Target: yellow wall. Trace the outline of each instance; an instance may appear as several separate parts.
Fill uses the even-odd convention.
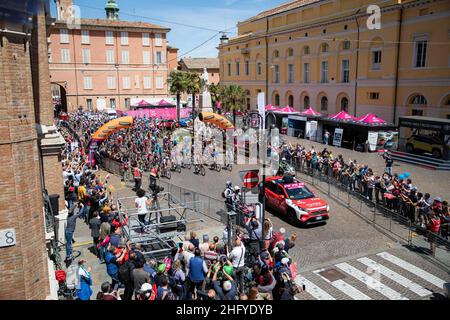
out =
[[[331,114],[341,110],[340,99],[345,96],[349,101],[349,113],[359,116],[372,112],[389,121],[394,121],[394,104],[397,97],[396,117],[411,114],[413,109],[423,110],[423,114],[429,116],[450,117],[450,105],[444,106],[450,94],[450,1],[441,0],[431,2],[419,0],[403,1],[403,13],[400,46],[397,40],[399,32],[400,6],[396,1],[378,1],[382,9],[380,30],[368,30],[366,24],[368,15],[364,15],[368,5],[378,3],[372,0],[323,0],[292,10],[268,17],[269,25],[268,40],[269,44],[268,103],[274,104],[275,93],[280,95],[280,106],[288,105],[288,97],[291,93],[294,98],[294,108],[303,109],[303,96],[308,95],[313,108],[320,110],[320,98],[325,95],[328,100],[328,108],[322,112]],[[244,89],[249,90],[252,108],[256,108],[256,95],[259,90],[266,91],[266,47],[265,43],[266,17],[258,20],[249,19],[238,25],[238,36],[220,47],[221,82],[225,84],[233,83],[240,84]],[[424,35],[427,41],[426,65],[422,68],[413,67],[415,40]],[[350,76],[349,83],[342,83],[341,78],[341,65],[343,59],[348,59],[350,64]],[[320,83],[320,61],[328,61],[328,83]],[[427,100],[427,106],[411,106],[410,101],[415,94],[422,94]],[[381,50],[382,59],[379,70],[373,70],[373,52],[376,48]],[[310,83],[303,83],[303,63],[310,63]],[[288,83],[288,64],[294,65],[294,76],[293,83]],[[280,83],[274,83],[274,65],[279,65]],[[320,45],[327,42],[329,49],[328,53],[320,53]],[[343,40],[350,40],[350,50],[343,50]],[[368,98],[370,92],[378,93],[379,97],[376,101]],[[257,62],[262,62],[262,74],[257,76]],[[236,77],[236,61],[240,62],[240,75]],[[398,70],[398,82],[396,80],[398,48],[400,52]],[[249,61],[249,75],[245,74],[245,60]],[[302,49],[309,45],[310,55],[304,55]],[[359,56],[357,60],[358,32],[357,21],[359,25]],[[231,63],[231,77],[227,73],[227,63]],[[355,13],[359,8],[363,14],[356,19]],[[294,56],[289,57],[287,52],[291,47]],[[279,58],[274,57],[274,51],[279,51]],[[358,76],[356,82],[356,70],[358,66]],[[357,92],[355,109],[355,87]],[[249,50],[246,55],[241,49]]]

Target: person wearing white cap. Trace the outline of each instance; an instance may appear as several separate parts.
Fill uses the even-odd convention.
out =
[[[149,283],[143,283],[137,295],[136,296],[137,300],[154,300],[154,295],[152,285]]]

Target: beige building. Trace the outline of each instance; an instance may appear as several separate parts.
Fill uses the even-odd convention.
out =
[[[344,109],[357,116],[372,112],[388,121],[396,121],[401,115],[417,115],[450,118],[450,1],[440,0],[396,0],[375,2],[371,0],[296,0],[261,13],[238,24],[238,35],[228,40],[222,40],[219,49],[221,84],[237,83],[247,90],[252,108],[256,108],[256,97],[259,92],[268,92],[265,102],[278,106],[289,105],[299,110],[310,106],[325,114],[332,114]],[[381,9],[379,30],[367,23],[373,21],[367,11],[368,6],[379,3]]]
[[[208,73],[210,83],[217,84],[220,82],[219,65],[219,58],[182,58],[179,62],[179,70],[189,72],[193,72],[199,74],[200,76],[204,73],[204,68],[206,68]]]

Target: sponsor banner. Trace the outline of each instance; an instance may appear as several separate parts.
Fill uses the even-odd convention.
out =
[[[257,99],[258,111],[262,118],[262,128],[265,128],[265,94],[264,92],[260,92],[259,94],[258,92]]]
[[[287,189],[292,189],[301,188],[305,186],[305,184],[303,183],[293,183],[291,184],[286,184],[283,186]]]
[[[343,134],[343,129],[341,128],[336,128],[334,132],[333,143],[334,146],[341,147],[342,140]]]
[[[369,151],[376,151],[377,144],[378,138],[378,132],[369,131],[368,133]]]

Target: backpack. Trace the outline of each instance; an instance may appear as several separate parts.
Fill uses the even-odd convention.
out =
[[[131,278],[130,268],[129,266],[130,262],[128,259],[126,262],[119,267],[118,274],[118,278],[121,283],[127,283],[129,282]]]
[[[172,291],[171,289],[167,289],[163,291],[166,293],[165,296],[163,292],[163,297],[161,297],[161,300],[176,300],[175,296]]]

